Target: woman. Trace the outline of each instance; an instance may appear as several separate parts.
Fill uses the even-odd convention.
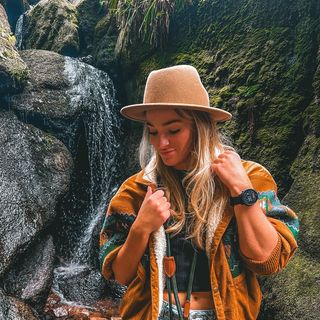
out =
[[[195,68],[183,65],[157,70],[150,73],[146,85],[143,103],[122,108],[121,113],[127,118],[145,123],[145,129],[140,148],[141,171],[125,181],[111,201],[100,236],[100,256],[102,273],[106,279],[113,279],[128,287],[121,304],[120,311],[123,319],[257,319],[262,295],[255,275],[269,275],[277,272],[285,266],[297,247],[296,240],[298,228],[298,220],[294,212],[280,203],[276,195],[277,187],[270,173],[259,164],[241,159],[233,149],[224,144],[216,126],[217,122],[230,119],[231,115],[221,109],[210,107],[208,95]]]

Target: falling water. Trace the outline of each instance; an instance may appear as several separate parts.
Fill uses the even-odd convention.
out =
[[[119,167],[119,146],[120,122],[117,110],[117,106],[114,96],[115,94],[112,82],[107,74],[89,65],[72,58],[66,57],[64,74],[71,86],[67,92],[70,98],[70,102],[69,106],[72,111],[81,110],[81,116],[84,128],[88,154],[89,172],[88,176],[90,180],[88,189],[89,197],[85,212],[81,212],[76,216],[78,227],[77,233],[74,238],[73,248],[71,248],[71,258],[60,266],[55,271],[55,283],[54,287],[58,292],[60,288],[59,282],[64,281],[69,274],[72,279],[85,269],[92,269],[92,255],[98,244],[92,242],[94,233],[105,214],[107,200],[117,187],[114,177]],[[73,201],[82,201],[81,197]]]
[[[16,45],[16,46],[18,50],[22,50],[23,49],[22,45],[23,37],[23,28],[24,14],[21,14],[17,21],[15,29]]]
[[[119,118],[116,113],[113,83],[107,74],[91,66],[66,56],[65,61],[65,75],[73,86],[67,92],[70,97],[70,105],[71,109],[81,109],[84,115],[83,118],[88,149],[90,185],[89,190],[90,194],[89,205],[86,214],[86,230],[82,236],[75,256],[72,262],[84,262],[82,259],[86,256],[88,249],[85,244],[88,243],[88,239],[99,219],[99,215],[104,211],[106,198],[104,196],[108,194],[111,190],[112,175],[116,169],[115,163],[119,146],[119,142],[115,135],[114,128],[120,128]]]

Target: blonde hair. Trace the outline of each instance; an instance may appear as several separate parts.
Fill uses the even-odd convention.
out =
[[[193,121],[193,142],[190,160],[191,171],[188,172],[181,182],[174,168],[165,165],[160,157],[149,142],[149,136],[146,124],[144,131],[139,150],[140,164],[143,169],[153,161],[152,171],[161,178],[161,183],[165,190],[165,195],[170,201],[172,211],[173,223],[167,228],[166,232],[177,234],[186,226],[186,234],[197,247],[204,249],[205,245],[206,223],[210,214],[210,221],[213,232],[218,225],[220,221],[229,197],[229,193],[226,187],[218,178],[213,176],[211,169],[211,164],[219,155],[227,149],[234,149],[230,146],[230,142],[218,131],[216,124],[207,113],[189,110],[174,109],[180,116]],[[190,219],[186,225],[186,219],[186,209]],[[185,205],[185,193],[189,202]]]

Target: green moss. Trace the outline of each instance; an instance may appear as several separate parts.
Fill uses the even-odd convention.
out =
[[[68,55],[75,55],[79,50],[78,23],[77,14],[74,6],[63,1],[57,0],[54,0],[41,5],[41,3],[28,12],[26,16],[26,29],[25,33],[26,35],[24,39],[26,48],[32,48],[49,50]]]
[[[313,319],[317,319],[318,315],[318,308],[320,301],[318,281],[320,277],[320,263],[301,254],[298,254],[290,261],[286,269],[283,270],[279,275],[271,277],[265,280],[263,285],[264,299],[263,309],[264,313],[269,315],[272,320],[294,319],[306,320]]]
[[[9,71],[13,78],[20,83],[24,83],[29,77],[30,73],[29,70],[19,63],[13,63],[10,67]]]

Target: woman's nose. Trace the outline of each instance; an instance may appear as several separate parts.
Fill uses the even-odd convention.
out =
[[[164,135],[160,135],[159,138],[159,146],[160,148],[168,145],[169,143],[169,142],[168,138]]]

